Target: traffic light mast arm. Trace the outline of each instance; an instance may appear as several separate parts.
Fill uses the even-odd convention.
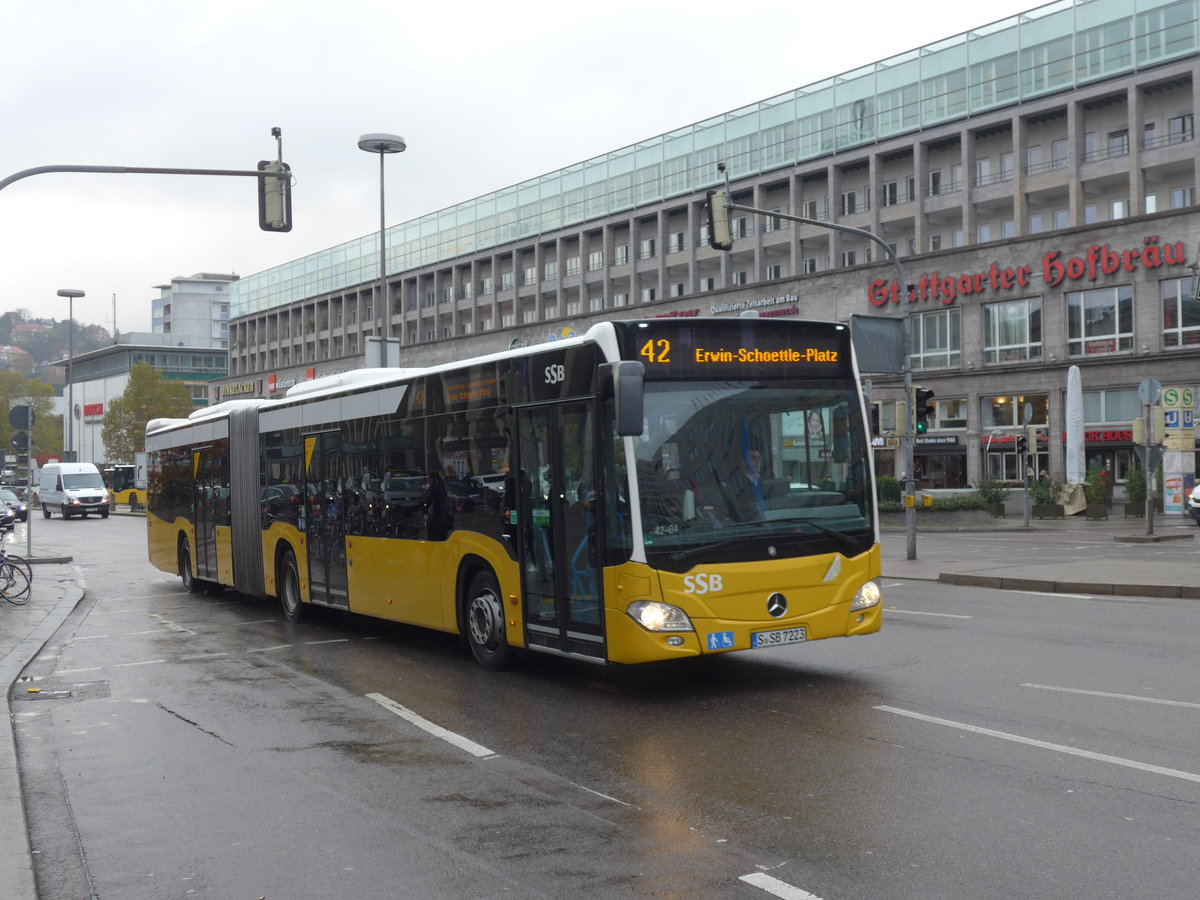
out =
[[[726,213],[730,210],[738,210],[857,235],[868,239],[881,247],[894,266],[899,290],[904,292],[903,315],[904,364],[903,374],[904,384],[904,395],[909,402],[905,432],[903,438],[905,463],[904,482],[905,493],[911,496],[915,489],[914,468],[914,437],[916,426],[916,412],[911,402],[912,396],[910,296],[902,266],[893,248],[884,240],[870,231],[845,225],[762,209],[732,202],[728,174],[724,162],[718,164],[718,170],[725,178],[724,205]],[[915,508],[911,500],[906,500],[907,559],[916,559],[915,522]],[[732,233],[728,244],[732,249]]]
[[[279,162],[270,164],[270,168],[251,170],[233,170],[159,167],[96,166],[80,165],[52,165],[36,167],[19,171],[0,180],[0,191],[19,180],[38,175],[56,173],[145,174],[253,177],[260,180],[260,186],[268,184],[268,180],[278,185],[281,193],[286,190],[290,196],[290,176],[287,185],[283,184],[285,180],[280,177],[280,171],[290,172],[280,157]],[[287,228],[273,228],[268,230],[290,230],[290,222]],[[280,135],[274,133],[279,129],[273,129],[273,136],[279,140]],[[279,152],[281,157],[281,141],[279,141]]]

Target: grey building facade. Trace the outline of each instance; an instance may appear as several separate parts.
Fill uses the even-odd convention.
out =
[[[916,478],[924,489],[960,489],[984,476],[1020,481],[1015,438],[1026,405],[1040,428],[1036,469],[1062,471],[1066,370],[1075,363],[1082,369],[1088,459],[1121,481],[1132,462],[1131,423],[1141,413],[1138,385],[1148,378],[1194,391],[1200,376],[1200,308],[1190,285],[1200,240],[1195,131],[1200,48],[1198,0],[1116,2],[1063,0],[709,119],[388,229],[387,296],[379,297],[377,236],[367,236],[233,283],[229,392],[269,396],[297,380],[361,366],[366,337],[377,333],[380,302],[406,365],[424,365],[562,337],[603,318],[758,314],[845,320],[856,314],[901,316],[909,299],[914,381],[935,392],[936,416],[917,444]],[[891,244],[905,269],[904,287],[877,246],[851,235],[771,216],[734,213],[735,249],[720,253],[707,247],[703,193],[719,184],[718,161],[730,171],[735,203],[867,229]],[[1176,502],[1195,472],[1194,452],[1186,442],[1166,468]],[[871,376],[886,432],[902,394],[898,377]],[[877,471],[900,475],[898,457],[881,435]]]

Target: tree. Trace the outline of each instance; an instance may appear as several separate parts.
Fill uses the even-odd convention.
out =
[[[34,413],[34,425],[32,431],[34,453],[40,455],[60,455],[62,448],[62,417],[54,414],[55,388],[40,378],[22,378],[16,371],[0,371],[0,446],[8,447],[15,431],[9,425],[8,413],[13,406],[29,405]]]
[[[145,363],[136,363],[132,368],[128,385],[122,395],[110,401],[103,422],[101,436],[110,462],[133,462],[135,453],[144,450],[146,423],[155,417],[184,418],[194,409],[190,390],[184,383],[167,379],[160,371]]]

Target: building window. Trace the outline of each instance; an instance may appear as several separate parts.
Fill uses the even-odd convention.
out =
[[[508,290],[514,287],[514,277],[513,272],[509,271],[501,273],[501,290]]]
[[[1194,133],[1194,117],[1191,113],[1168,119],[1168,138],[1171,144],[1192,140]]]
[[[598,312],[604,310],[604,298],[600,296],[591,298],[589,302],[589,310],[592,312]],[[550,312],[548,308],[547,312]]]
[[[747,272],[744,270],[740,270],[732,273],[731,279],[731,283],[736,286],[743,286],[747,284]]]
[[[1083,394],[1083,420],[1085,425],[1101,426],[1127,423],[1142,416],[1142,405],[1136,389],[1122,389],[1116,390],[1088,391]]]
[[[1057,140],[1052,143],[1052,168],[1057,169],[1066,168],[1069,163],[1069,142],[1065,139]]]
[[[1067,293],[1068,335],[1068,355],[1072,357],[1098,356],[1131,351],[1133,335],[1133,294],[1131,285],[1122,285],[1117,287]]]
[[[855,214],[858,210],[858,195],[856,190],[849,190],[841,192],[841,215],[845,216]]]
[[[1048,424],[1048,394],[1035,394],[1014,396],[1008,395],[982,397],[982,419],[985,428],[1015,427],[1023,424],[1023,411],[1026,403],[1034,409],[1030,424],[1044,426]]]
[[[686,246],[685,241],[685,233],[681,231],[673,232],[670,236],[670,252],[675,253],[684,251]]]
[[[1110,158],[1128,155],[1129,149],[1129,138],[1128,129],[1122,129],[1108,133],[1108,155]]]
[[[931,170],[929,173],[929,188],[928,192],[930,196],[938,196],[941,192],[941,170]]]
[[[628,263],[629,259],[628,244],[618,244],[614,248],[615,265],[624,265]]]
[[[702,279],[700,283],[701,291],[711,291],[715,290],[716,286],[714,277],[707,277]]]
[[[1190,206],[1195,205],[1195,186],[1172,188],[1171,195],[1172,209],[1178,209]]]
[[[984,348],[983,363],[990,364],[1041,358],[1042,353],[1041,313],[1041,298],[1029,298],[984,305]]]
[[[1172,279],[1161,282],[1163,341],[1164,347],[1200,346],[1200,301],[1191,296],[1191,278]]]
[[[588,253],[588,272],[597,271],[603,268],[603,252],[600,250],[593,250]]]
[[[819,213],[818,204],[816,200],[807,200],[802,203],[800,217],[815,220],[820,218]]]
[[[1001,237],[1005,239],[1009,239],[1016,236],[1015,227],[1015,222],[1012,220],[1002,220],[1001,225]]]
[[[985,243],[992,240],[992,228],[990,223],[983,223],[978,226],[978,243]]]
[[[1029,225],[1029,234],[1039,234],[1044,230],[1043,217],[1041,213],[1030,214]]]
[[[922,369],[956,367],[961,364],[961,311],[958,307],[912,316],[911,367]]]
[[[803,259],[802,268],[803,274],[814,274],[818,271],[817,266],[817,257],[808,257]]]
[[[625,292],[618,292],[613,295],[613,307],[623,307],[628,305],[628,294]]]
[[[528,286],[535,284],[537,279],[536,274],[536,266],[531,265],[523,267],[523,284]]]
[[[543,270],[543,274],[544,280],[555,280],[557,277],[557,260],[549,260],[544,263]]]
[[[731,221],[731,237],[735,239],[745,238],[748,234],[748,218],[743,216],[735,218]]]
[[[851,267],[856,265],[856,250],[844,250],[842,253],[842,267]]]
[[[892,181],[884,182],[882,193],[882,205],[885,207],[897,205],[899,201],[899,196],[898,181]]]
[[[652,287],[648,287],[641,290],[641,300],[643,303],[656,301],[656,288]]]
[[[983,186],[991,184],[996,180],[991,171],[991,160],[987,157],[983,157],[976,160],[976,186]]]
[[[640,259],[649,259],[656,256],[656,239],[651,237],[642,239],[640,245]]]
[[[1005,152],[1000,154],[1000,181],[1011,181],[1014,176],[1014,158],[1012,152]]]
[[[493,291],[493,283],[491,275],[480,278],[480,293],[484,295],[490,295]]]
[[[670,297],[678,297],[683,296],[685,289],[685,284],[682,282],[678,282],[670,284]]]
[[[1144,203],[1144,213],[1149,214],[1157,213],[1157,194],[1153,193],[1145,194]]]
[[[1110,210],[1110,219],[1114,220],[1123,218],[1128,215],[1128,200],[1122,199],[1111,201]]]
[[[767,280],[779,280],[782,276],[782,268],[780,264],[772,264],[767,266],[766,271],[766,276]]]
[[[1069,210],[1067,209],[1054,210],[1054,229],[1063,229],[1069,227],[1070,223]]]
[[[957,248],[965,246],[964,233],[963,229],[955,229],[952,233],[952,245]]]
[[[576,255],[568,257],[565,262],[566,276],[572,276],[580,274],[580,258]]]
[[[931,234],[929,237],[929,251],[937,251],[942,249],[942,234]]]

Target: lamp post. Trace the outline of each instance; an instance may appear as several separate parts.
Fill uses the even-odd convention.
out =
[[[73,438],[73,418],[74,414],[73,401],[73,334],[74,330],[73,317],[73,299],[85,297],[85,291],[74,289],[61,289],[57,291],[57,296],[68,298],[69,308],[69,342],[67,366],[67,384],[68,392],[67,417],[67,446],[63,461],[75,461]]]
[[[381,339],[381,351],[386,359],[387,320],[386,299],[387,295],[386,282],[385,209],[384,172],[384,159],[386,155],[403,152],[407,146],[405,140],[398,135],[383,133],[369,133],[361,136],[358,141],[358,147],[367,152],[378,153],[380,158],[380,171],[379,175],[380,199],[379,261],[380,265],[379,286],[379,335]]]

